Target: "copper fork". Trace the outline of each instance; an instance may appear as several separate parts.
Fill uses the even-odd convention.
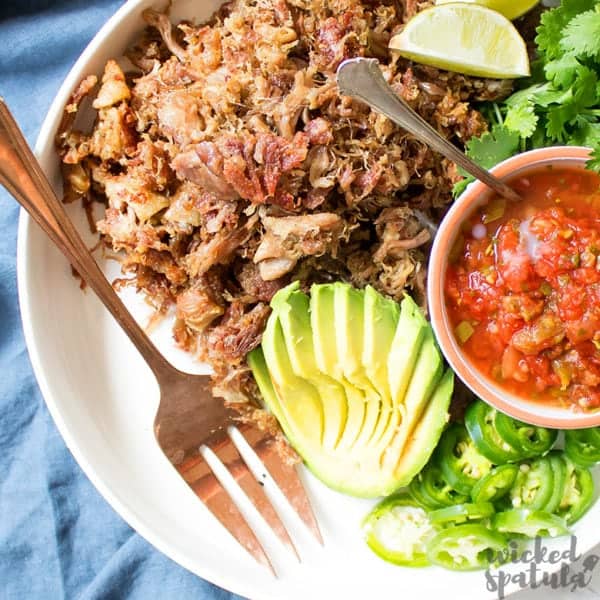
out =
[[[175,368],[164,358],[129,312],[106,278],[64,210],[4,101],[0,97],[0,182],[20,203],[62,252],[103,303],[134,344],[155,375],[160,389],[160,403],[154,422],[154,433],[162,451],[189,486],[222,524],[255,559],[275,573],[271,562],[262,545],[243,515],[202,456],[200,449],[207,446],[216,454],[281,541],[298,557],[295,547],[284,525],[261,486],[257,481],[229,436],[228,427],[235,424],[235,415],[222,401],[212,395],[210,377],[206,375],[190,375]],[[283,461],[277,453],[273,436],[245,424],[241,429],[246,439],[299,516],[321,544],[322,538],[308,498],[294,466]]]

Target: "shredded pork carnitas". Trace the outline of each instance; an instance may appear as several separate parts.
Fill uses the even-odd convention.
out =
[[[127,54],[137,70],[126,75],[116,61],[109,61],[92,104],[98,114],[91,133],[84,133],[73,126],[81,101],[97,87],[93,75],[81,82],[68,107],[56,142],[63,162],[65,200],[104,201],[106,208],[97,228],[108,246],[122,255],[122,269],[160,312],[176,307],[175,338],[179,345],[211,363],[215,371],[215,390],[231,402],[247,403],[255,393],[244,358],[260,342],[273,293],[292,280],[300,279],[305,287],[317,281],[344,280],[361,287],[369,284],[398,301],[407,287],[422,301],[426,271],[426,246],[431,238],[416,210],[436,222],[451,199],[451,186],[459,177],[455,166],[361,103],[339,95],[334,74],[341,60],[357,56],[376,57],[392,88],[447,138],[461,144],[486,130],[485,120],[469,103],[473,100],[494,99],[510,93],[510,83],[475,79],[412,64],[388,51],[388,41],[415,12],[432,4],[413,0],[235,0],[224,5],[206,25],[171,24],[167,15],[145,10],[148,31]]]

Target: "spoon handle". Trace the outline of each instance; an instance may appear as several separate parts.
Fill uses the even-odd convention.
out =
[[[337,70],[337,80],[340,93],[360,100],[386,116],[391,120],[402,127],[418,139],[454,162],[477,179],[483,182],[503,197],[516,201],[521,200],[520,196],[509,186],[473,161],[440,134],[408,105],[404,100],[397,95],[385,80],[376,59],[356,58],[343,61]]]
[[[62,204],[56,196],[51,186],[4,101],[0,97],[0,182],[32,217],[66,257],[81,276],[97,295],[125,332],[157,376],[175,370],[156,348],[125,306],[106,278],[73,224],[67,215]]]

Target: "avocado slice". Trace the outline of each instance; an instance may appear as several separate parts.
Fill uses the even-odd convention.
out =
[[[364,291],[360,291],[345,283],[338,282],[333,284],[334,292],[334,329],[337,348],[337,358],[346,381],[364,394],[365,415],[360,434],[354,442],[354,446],[362,446],[369,443],[374,435],[375,429],[382,411],[382,402],[380,394],[374,389],[367,375],[363,360],[364,336]]]
[[[425,334],[429,326],[420,308],[409,295],[405,295],[400,306],[400,316],[388,358],[389,387],[392,398],[403,397],[408,387]]]
[[[308,381],[295,375],[290,362],[280,321],[276,318],[269,318],[263,335],[262,348],[274,388],[280,401],[278,411],[273,410],[276,417],[282,416],[289,425],[290,431],[294,438],[304,437],[311,443],[319,447],[322,443],[324,425],[323,406],[317,389]]]
[[[397,462],[397,458],[407,443],[422,415],[442,375],[443,364],[441,355],[437,347],[432,330],[429,326],[425,331],[424,341],[421,346],[411,378],[404,398],[396,398],[396,402],[401,404],[403,417],[396,434],[384,453],[384,463]]]
[[[393,410],[393,406],[388,374],[388,357],[394,338],[400,315],[400,308],[397,303],[384,297],[371,286],[366,286],[364,293],[364,336],[362,361],[366,374],[372,385],[379,393],[381,400],[381,409],[378,422],[373,437],[375,443],[379,442],[389,423]]]
[[[323,427],[323,444],[325,448],[335,448],[338,443],[346,425],[347,415],[347,400],[343,386],[334,379],[323,373],[318,369],[315,358],[313,340],[313,332],[310,324],[309,305],[309,297],[298,289],[300,283],[296,282],[277,292],[271,301],[271,305],[280,322],[292,370],[295,375],[305,379],[315,386],[322,400],[324,422]]]
[[[246,358],[263,399],[267,407],[270,411],[277,419],[282,428],[294,446],[296,442],[291,428],[283,410],[274,388],[270,373],[267,367],[262,347],[259,346],[250,352]],[[299,447],[297,451],[301,452]]]
[[[347,414],[345,430],[339,442],[341,448],[348,449],[353,447],[362,429],[365,416],[365,398],[363,393],[354,386],[350,385],[345,379],[341,362],[338,358],[338,348],[333,331],[335,321],[334,296],[334,287],[330,284],[316,284],[311,287],[311,294],[309,307],[315,357],[318,368],[321,372],[329,375],[341,384],[345,392],[347,403]]]
[[[315,358],[319,368],[323,373],[327,373],[338,380],[343,379],[343,372],[338,360],[336,344],[332,329],[334,322],[334,289],[331,284],[316,284],[311,287],[310,302],[309,308],[310,312],[311,327],[313,332]],[[320,335],[316,332],[328,332],[328,335]]]
[[[398,479],[401,485],[407,485],[417,473],[421,471],[430,458],[445,427],[449,418],[448,410],[454,388],[454,373],[451,369],[447,369],[442,377],[427,406],[424,413],[407,441],[407,444],[395,468]]]
[[[390,420],[385,434],[381,441],[386,446],[391,442],[391,438],[399,428],[406,414],[406,408],[404,404],[404,398],[413,374],[422,345],[429,326],[421,310],[409,295],[405,295],[400,305],[400,314],[399,319],[387,360],[389,386],[392,403],[392,410]]]

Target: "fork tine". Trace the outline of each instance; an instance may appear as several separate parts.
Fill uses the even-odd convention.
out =
[[[229,532],[246,550],[255,560],[269,569],[276,578],[277,576],[272,564],[260,542],[237,507],[200,454],[198,454],[176,467],[180,474],[204,504]]]
[[[274,437],[250,426],[240,426],[239,430],[264,464],[268,471],[301,519],[319,542],[323,546],[323,538],[307,494],[296,470],[295,465],[286,463],[278,454]]]
[[[228,443],[209,446],[227,468],[231,474],[274,532],[286,547],[290,549],[300,562],[299,555],[284,525],[265,492],[249,469],[233,443],[228,439]]]

